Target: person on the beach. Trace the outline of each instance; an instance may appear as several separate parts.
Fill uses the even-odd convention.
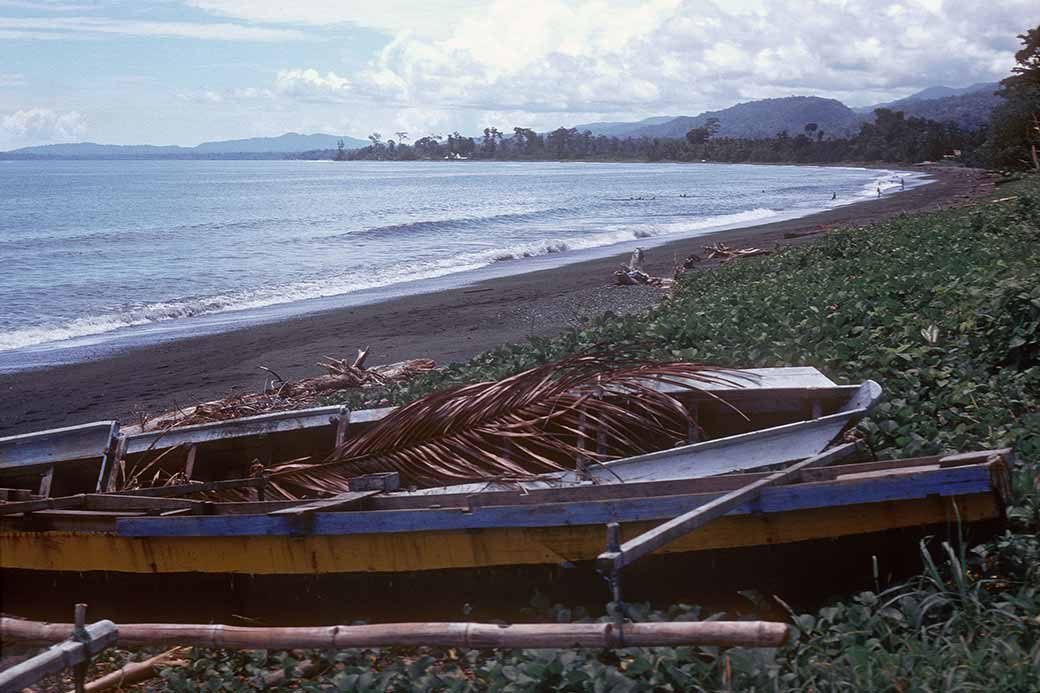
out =
[[[836,192],[832,192],[832,201],[835,200],[836,200]]]
[[[900,180],[901,190],[905,190],[905,182],[904,178],[901,177]]]
[[[880,198],[882,193],[880,185],[878,185],[877,188],[877,197]]]

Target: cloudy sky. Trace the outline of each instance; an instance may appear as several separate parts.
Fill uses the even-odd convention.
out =
[[[1017,35],[1040,20],[1036,0],[821,0],[157,0],[0,0],[0,150],[34,144],[75,141],[193,145],[206,140],[279,134],[288,130],[366,136],[369,132],[474,133],[490,124],[506,130],[518,125],[543,129],[595,120],[630,120],[652,115],[693,114],[750,99],[800,94],[834,97],[854,106],[897,98],[934,84],[957,86],[1003,78],[1012,64]]]

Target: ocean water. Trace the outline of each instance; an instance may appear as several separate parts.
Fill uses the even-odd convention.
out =
[[[876,196],[876,186],[893,195],[902,176],[909,187],[927,182],[919,174],[854,168],[726,165],[446,162],[157,161],[0,161],[0,372],[78,360],[115,349],[365,301],[462,284],[490,276],[523,272],[732,227],[790,218]]]

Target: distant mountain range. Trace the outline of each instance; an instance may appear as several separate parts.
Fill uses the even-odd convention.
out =
[[[367,146],[369,142],[352,137],[321,134],[286,133],[280,136],[205,142],[194,147],[142,145],[113,145],[90,143],[57,144],[28,147],[1,153],[5,158],[82,158],[86,159],[107,158],[119,159],[154,158],[226,158],[237,155],[244,155],[280,157],[285,154],[324,149],[336,149],[341,138],[347,150]]]
[[[996,83],[980,83],[960,88],[933,86],[896,101],[853,109],[836,100],[812,96],[797,96],[750,101],[717,111],[708,111],[695,116],[656,116],[632,122],[594,122],[575,126],[578,131],[620,138],[682,138],[690,129],[704,126],[710,118],[718,118],[720,125],[717,136],[736,138],[769,138],[785,130],[792,136],[802,133],[806,124],[815,123],[825,137],[839,137],[854,134],[862,123],[871,119],[877,107],[903,111],[906,115],[956,123],[964,129],[977,129],[987,124],[991,110],[1002,100],[993,93],[1000,86]],[[368,146],[368,141],[350,137],[325,134],[302,134],[290,132],[279,136],[205,142],[194,147],[142,145],[113,145],[89,143],[57,144],[28,147],[0,153],[0,159],[28,159],[51,158],[69,159],[238,158],[282,158],[286,155],[319,150],[335,150],[340,139],[348,150]]]
[[[961,88],[941,86],[930,87],[900,100],[852,110],[838,100],[809,96],[797,96],[759,100],[739,104],[722,110],[705,112],[695,116],[655,117],[633,122],[600,122],[575,126],[579,132],[589,131],[594,134],[627,138],[631,137],[682,138],[690,129],[703,126],[711,117],[718,118],[720,125],[717,137],[754,138],[771,137],[784,130],[793,136],[802,132],[806,124],[815,123],[825,136],[843,136],[855,133],[862,123],[871,119],[876,108],[888,108],[902,111],[908,116],[916,116],[944,122],[954,122],[964,129],[977,129],[987,123],[991,111],[1002,99],[993,93],[998,87],[998,83],[981,83]]]

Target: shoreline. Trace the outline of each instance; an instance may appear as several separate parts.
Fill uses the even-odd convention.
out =
[[[125,424],[136,420],[139,412],[155,413],[261,387],[265,375],[258,366],[268,366],[289,380],[318,374],[317,360],[324,356],[351,357],[357,348],[371,346],[370,365],[427,356],[440,364],[465,360],[487,349],[533,336],[550,336],[608,310],[618,313],[640,312],[654,304],[664,294],[650,287],[620,287],[613,285],[613,270],[629,257],[626,252],[535,271],[486,279],[467,286],[322,311],[220,333],[189,337],[135,348],[83,362],[0,375],[0,436],[112,418]],[[955,206],[990,191],[989,177],[983,172],[963,168],[899,166],[931,175],[935,182],[879,199],[868,200],[801,217],[670,241],[647,250],[647,272],[663,277],[671,274],[673,258],[701,252],[701,246],[722,241],[733,246],[788,246],[808,242],[836,226],[864,225],[901,214]],[[698,269],[707,269],[718,263],[703,262]]]

